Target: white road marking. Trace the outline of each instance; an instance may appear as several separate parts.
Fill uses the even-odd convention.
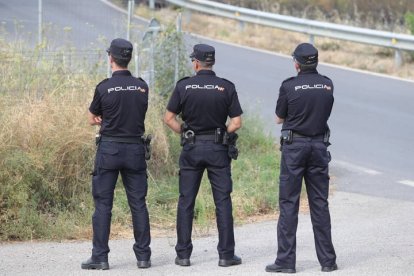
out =
[[[368,168],[353,164],[348,162],[337,160],[333,160],[332,163],[333,165],[337,165],[346,169],[357,172],[361,172],[372,175],[379,175],[383,173],[369,168]]]
[[[398,183],[413,187],[414,187],[414,181],[410,180],[400,180],[402,181],[398,181]]]

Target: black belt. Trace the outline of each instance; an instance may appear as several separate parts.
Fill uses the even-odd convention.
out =
[[[308,136],[304,135],[294,132],[292,134],[293,138],[322,138],[324,137],[323,133],[322,135]]]
[[[143,144],[142,138],[140,137],[122,137],[106,136],[102,135],[100,138],[100,141],[103,142],[111,142],[128,143],[139,144]]]
[[[216,135],[214,134],[203,134],[197,135],[196,133],[195,138],[196,136],[196,142],[197,140],[208,141],[215,141],[216,137]]]

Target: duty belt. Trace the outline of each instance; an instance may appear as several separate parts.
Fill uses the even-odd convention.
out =
[[[197,135],[196,133],[195,138],[196,136],[196,140],[209,141],[215,141],[216,139],[216,135],[214,134],[201,134]]]
[[[330,145],[329,140],[330,135],[330,131],[328,129],[324,134],[312,136],[308,136],[300,134],[291,130],[282,130],[281,133],[280,142],[282,146],[285,143],[289,144],[292,143],[294,137],[295,138],[307,138],[318,139],[322,139],[323,141],[326,145]]]
[[[294,132],[292,134],[294,139],[295,138],[322,138],[325,136],[323,135],[308,136],[304,135]]]
[[[139,137],[123,137],[107,136],[103,135],[100,137],[100,141],[103,142],[113,142],[126,143],[139,144],[143,144],[143,141],[141,136]]]
[[[182,132],[181,137],[181,145],[184,145],[185,143],[194,144],[195,141],[212,141],[218,144],[222,144],[226,133],[223,129],[218,128],[215,130],[204,131],[196,133],[192,130],[191,129],[185,130]]]

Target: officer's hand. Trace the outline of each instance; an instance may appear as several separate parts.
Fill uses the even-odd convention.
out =
[[[96,116],[95,118],[94,116],[94,121],[96,125],[101,125],[102,119],[102,117],[100,116]]]

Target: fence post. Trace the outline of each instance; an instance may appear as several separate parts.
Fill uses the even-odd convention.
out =
[[[155,1],[153,0],[149,0],[149,8],[152,10],[156,9],[155,8]]]
[[[176,48],[175,63],[174,82],[177,83],[179,75],[179,58],[180,50],[178,42]],[[177,35],[181,35],[182,27],[182,15],[180,12],[177,17],[176,23],[176,27]]]
[[[151,39],[150,56],[150,73],[149,80],[150,78],[149,84],[151,93],[153,93],[154,89],[155,70],[154,61],[154,53],[155,41],[154,34],[152,34]]]
[[[128,3],[128,9],[127,26],[127,33],[126,37],[129,42],[130,39],[130,34],[131,24],[131,20],[133,12],[133,6],[134,0],[129,0]]]
[[[108,54],[107,59],[107,78],[110,78],[112,73],[111,70],[110,60],[110,56]]]
[[[43,41],[43,36],[42,38],[43,33],[43,29],[42,24],[43,26],[42,19],[43,15],[42,14],[42,0],[38,0],[38,45],[41,45]]]
[[[395,65],[398,69],[399,68],[401,67],[403,63],[403,59],[402,52],[400,49],[395,49]]]
[[[146,34],[150,34],[151,36],[150,40],[151,38],[150,44],[151,42],[150,53],[150,77],[149,75],[150,82],[149,80],[150,91],[154,91],[155,85],[155,69],[154,58],[155,52],[154,54],[155,46],[155,40],[159,31],[161,26],[159,22],[154,18],[152,18],[149,24]],[[144,38],[145,40],[145,36],[144,34]]]
[[[138,77],[139,77],[139,67],[138,52],[138,44],[136,43],[134,43],[135,53],[134,57],[135,65],[135,76]]]
[[[245,26],[245,22],[241,20],[237,20],[239,21],[239,30],[242,31],[244,30]],[[237,11],[236,10],[235,15],[236,17],[240,17],[240,13]]]
[[[314,45],[315,41],[315,36],[312,34],[310,34],[309,37],[309,43],[313,45]]]

